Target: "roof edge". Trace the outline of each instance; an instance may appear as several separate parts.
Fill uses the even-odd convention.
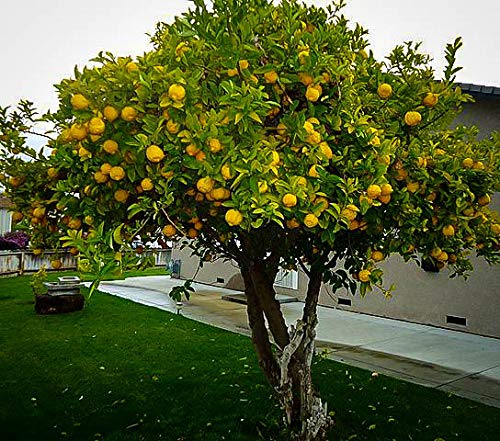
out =
[[[476,96],[493,97],[500,97],[500,87],[493,86],[479,85],[471,83],[466,83],[456,82],[455,85],[460,87],[463,91],[471,94]]]

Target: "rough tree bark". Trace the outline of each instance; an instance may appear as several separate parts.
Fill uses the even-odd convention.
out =
[[[302,317],[293,325],[287,328],[274,288],[274,281],[278,267],[269,268],[258,262],[240,265],[241,272],[244,280],[247,299],[247,310],[250,327],[252,331],[252,340],[258,356],[259,363],[276,394],[285,413],[285,421],[293,433],[293,439],[300,441],[325,440],[327,431],[333,424],[333,420],[328,414],[327,408],[316,393],[312,383],[311,367],[314,350],[315,330],[317,323],[317,306],[322,279],[322,271],[312,269],[308,272],[309,282]]]

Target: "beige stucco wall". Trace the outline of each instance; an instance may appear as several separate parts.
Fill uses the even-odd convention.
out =
[[[490,97],[475,97],[476,103],[465,105],[462,113],[458,115],[454,122],[454,125],[476,125],[479,129],[479,134],[482,139],[494,131],[500,131],[500,100],[498,97],[494,98]]]

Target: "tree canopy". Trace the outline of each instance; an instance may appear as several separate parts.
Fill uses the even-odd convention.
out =
[[[59,109],[42,117],[55,126],[46,150],[37,153],[25,145],[25,134],[36,117],[30,104],[24,101],[17,110],[1,109],[2,180],[16,208],[15,219],[30,230],[36,248],[70,246],[81,251],[81,268],[99,274],[134,261],[129,245],[138,236],[144,241],[186,239],[198,255],[208,260],[217,256],[233,259],[241,266],[247,288],[271,287],[278,268],[301,268],[338,288],[342,286],[364,293],[376,285],[385,291],[377,263],[393,252],[417,261],[429,260],[439,268],[449,265],[456,275],[470,270],[469,255],[476,254],[496,263],[499,255],[500,219],[488,206],[499,185],[499,134],[478,141],[475,127],[450,128],[451,121],[470,98],[455,85],[455,55],[461,44],[460,38],[446,47],[447,68],[438,80],[419,44],[410,42],[397,46],[384,61],[375,60],[361,25],[352,25],[341,13],[342,3],[325,8],[301,5],[294,0],[274,4],[266,0],[215,0],[210,11],[202,0],[195,0],[191,10],[170,24],[158,23],[150,51],[138,57],[117,57],[101,52],[89,65],[58,84]],[[281,351],[294,340],[280,321],[270,329]],[[260,302],[268,322],[273,313]],[[317,299],[305,306],[314,311]]]

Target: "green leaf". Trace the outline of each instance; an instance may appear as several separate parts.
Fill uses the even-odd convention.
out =
[[[113,239],[116,244],[120,245],[124,245],[124,242],[121,235],[124,224],[122,222],[113,232]]]
[[[263,124],[263,123],[259,115],[254,111],[253,111],[249,113],[249,117],[253,120],[261,124]]]

